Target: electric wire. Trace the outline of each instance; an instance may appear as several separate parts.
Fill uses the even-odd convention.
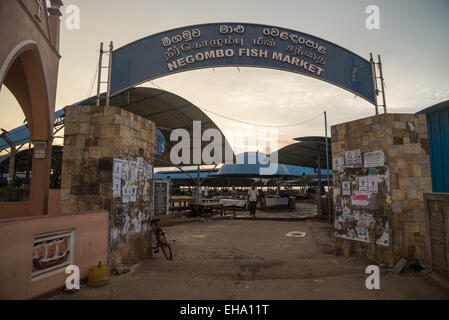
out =
[[[92,92],[95,80],[97,76],[98,72],[98,65],[96,65],[93,78],[92,78],[89,92],[88,93],[87,98],[91,97]]]
[[[312,121],[324,115],[321,113],[310,119],[296,123],[285,125],[269,125],[254,123],[246,121],[239,120],[231,117],[220,114],[202,107],[198,106],[197,107],[205,112],[207,112],[226,119],[232,121],[233,121],[244,124],[253,126],[271,128],[283,128],[299,126]],[[160,89],[165,91],[163,88],[152,81],[149,82]]]

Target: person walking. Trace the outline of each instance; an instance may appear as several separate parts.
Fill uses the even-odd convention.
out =
[[[257,201],[258,197],[258,191],[254,184],[253,183],[251,187],[248,191],[248,197],[250,212],[250,216],[255,217]]]

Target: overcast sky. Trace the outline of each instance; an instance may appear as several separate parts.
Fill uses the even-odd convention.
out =
[[[416,1],[391,1],[354,1],[232,0],[223,1],[175,0],[168,1],[136,0],[64,0],[65,5],[75,4],[79,6],[81,15],[81,30],[68,30],[62,17],[60,68],[56,110],[85,98],[89,93],[98,58],[99,43],[113,41],[116,48],[143,37],[166,30],[194,24],[217,22],[245,22],[279,26],[311,34],[340,45],[368,59],[370,52],[381,55],[384,66],[388,112],[415,112],[449,98],[449,0]],[[286,125],[314,118],[324,111],[328,112],[329,125],[336,124],[373,115],[374,107],[364,100],[347,91],[332,85],[303,75],[280,71],[252,68],[220,68],[185,72],[157,79],[154,83],[166,90],[179,95],[197,105],[229,117],[262,124]],[[312,135],[324,135],[324,121],[322,116],[301,126],[279,129],[281,145],[292,142],[291,138]],[[23,116],[4,86],[0,95],[0,104],[3,112],[0,121],[0,128],[11,129],[23,122]],[[365,8],[369,5],[377,5],[380,10],[380,30],[368,30],[365,26],[366,15]],[[252,127],[209,114],[221,129],[237,133]]]

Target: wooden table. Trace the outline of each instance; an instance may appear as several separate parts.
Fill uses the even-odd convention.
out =
[[[190,203],[194,202],[195,199],[193,197],[183,196],[173,196],[169,198],[170,206],[170,211],[181,211],[190,209]]]
[[[190,203],[191,212],[196,215],[203,216],[211,216],[214,211],[214,209],[219,211],[219,212],[223,214],[223,205],[217,202],[211,202],[207,203],[204,203],[200,204],[194,203]]]
[[[226,215],[226,211],[233,211],[233,215],[235,216],[236,215],[236,211],[247,211],[247,200],[241,199],[220,199],[220,201],[219,201],[223,206],[222,216]]]

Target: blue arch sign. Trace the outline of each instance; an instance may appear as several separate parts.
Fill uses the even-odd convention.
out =
[[[341,87],[375,104],[375,95],[372,66],[369,61],[339,46],[315,36],[283,28],[263,25],[239,23],[216,23],[184,27],[156,34],[131,43],[114,51],[112,55],[111,82],[110,94],[113,95],[141,83],[163,76],[185,71],[203,68],[241,66],[262,67],[295,72],[319,79]]]

